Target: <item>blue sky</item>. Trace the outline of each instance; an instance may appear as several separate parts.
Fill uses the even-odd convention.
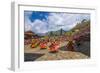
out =
[[[85,14],[71,13],[56,12],[47,12],[33,11],[24,11],[24,17],[25,27],[25,31],[31,30],[36,33],[46,33],[50,31],[56,31],[62,28],[63,30],[68,31],[74,27],[76,26],[76,24],[80,22],[84,19],[85,19],[89,20],[90,19],[90,15],[89,14]]]
[[[32,22],[36,20],[37,19],[41,20],[41,22],[44,18],[45,21],[49,15],[49,12],[39,12],[33,11],[35,12],[32,12],[31,16],[29,18],[31,21]]]

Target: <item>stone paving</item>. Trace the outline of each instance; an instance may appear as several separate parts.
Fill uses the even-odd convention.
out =
[[[24,48],[24,54],[25,58],[24,56],[25,61],[40,61],[53,60],[58,60],[71,59],[86,59],[90,58],[86,55],[80,52],[74,52],[66,50],[59,49],[59,51],[54,53],[50,53],[48,49],[42,49],[42,50],[38,47],[34,48],[31,48],[30,45],[25,45]],[[63,46],[67,43],[62,43],[64,44],[60,44]]]

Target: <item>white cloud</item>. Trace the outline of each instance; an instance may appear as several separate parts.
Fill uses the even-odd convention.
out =
[[[45,17],[48,19],[46,20],[41,20],[37,19],[33,21],[35,22],[31,22],[29,19],[29,15],[30,17],[31,13],[26,13],[25,22],[25,30],[31,30],[37,33],[45,33],[49,31],[55,31],[61,29],[61,28],[65,30],[69,30],[76,26],[77,22],[79,22],[83,19],[89,19],[89,15],[85,14],[75,14],[61,13],[50,13],[49,16]]]
[[[58,28],[58,30],[62,28],[63,29],[65,30],[69,30],[73,28],[73,26],[74,28],[77,23],[78,22],[85,18],[88,19],[89,19],[89,15],[83,14],[74,14],[60,13],[50,13],[50,16],[48,16],[48,21],[50,29],[55,30],[57,30]]]
[[[48,30],[47,26],[48,24],[44,21],[43,21],[36,19],[32,24],[32,30],[37,33],[46,33]]]
[[[32,30],[31,22],[29,18],[31,16],[32,12],[30,11],[24,11],[24,18],[25,30],[26,31]]]
[[[25,31],[27,31],[32,30],[32,26],[28,24],[25,24]]]

